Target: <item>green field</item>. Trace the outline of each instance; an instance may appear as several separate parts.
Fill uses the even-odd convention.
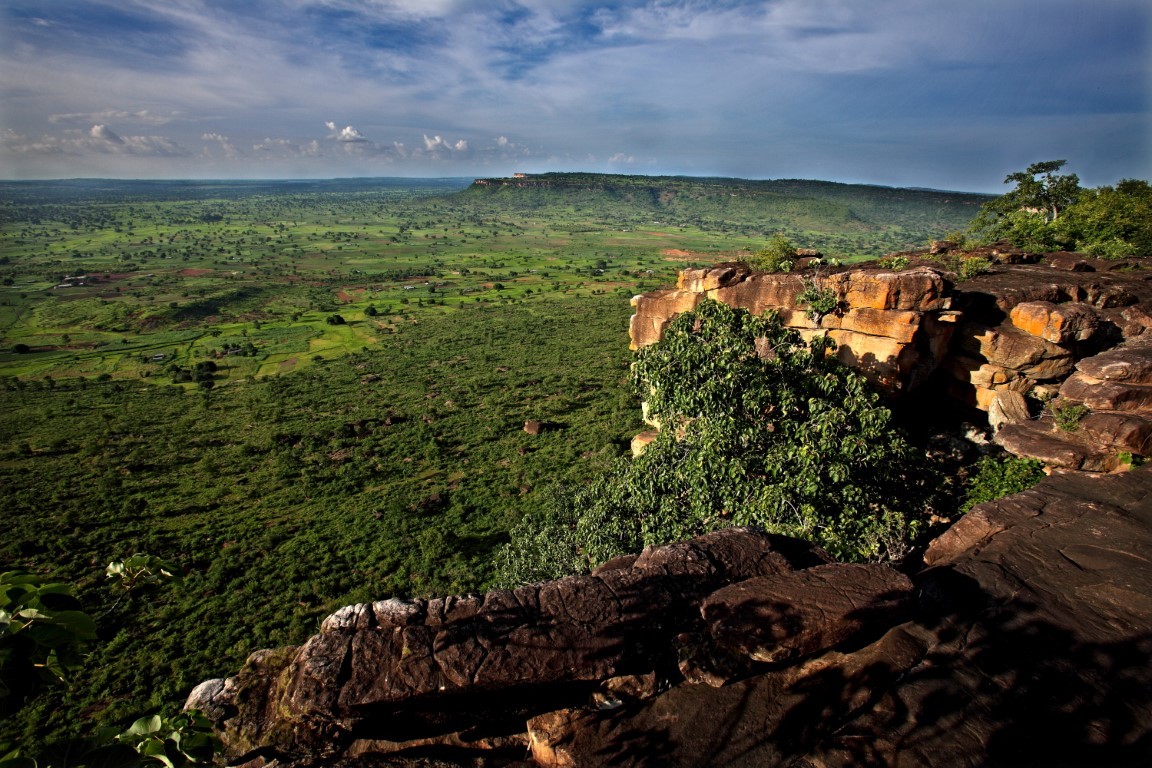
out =
[[[732,260],[777,232],[845,261],[914,246],[964,226],[976,210],[973,196],[803,183],[564,176],[530,187],[468,186],[468,180],[348,180],[328,182],[36,182],[0,184],[0,378],[5,406],[0,428],[0,482],[5,490],[0,570],[22,568],[72,583],[100,628],[101,640],[72,686],[47,692],[2,720],[0,739],[37,746],[160,709],[172,711],[199,680],[233,673],[251,650],[301,642],[333,608],[355,601],[485,589],[494,577],[493,556],[510,529],[555,484],[582,484],[627,452],[628,439],[641,428],[638,405],[627,388],[629,296],[671,284],[682,266]],[[105,564],[139,551],[176,562],[186,580],[119,599],[102,577]],[[542,435],[523,432],[529,419],[546,422]]]

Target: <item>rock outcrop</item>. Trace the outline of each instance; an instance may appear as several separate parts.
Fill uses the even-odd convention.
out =
[[[919,389],[987,413],[998,443],[1015,454],[1038,458],[1051,466],[1097,472],[1122,468],[1132,457],[1152,456],[1147,423],[1152,422],[1152,386],[1144,369],[1152,366],[1152,272],[1143,259],[1106,263],[1078,254],[1032,255],[1004,248],[984,248],[971,255],[958,254],[951,258],[996,261],[987,272],[965,281],[913,253],[913,268],[895,272],[872,267],[820,274],[757,274],[739,266],[683,270],[676,289],[636,296],[630,329],[633,348],[656,342],[672,318],[709,298],[756,313],[772,310],[807,339],[823,333],[835,342],[839,361],[856,368],[887,394],[897,397]],[[1041,406],[1053,398],[1050,409],[1083,406],[1089,411],[1081,430],[1069,430]],[[813,287],[836,296],[837,309],[821,316],[810,313],[800,295]],[[1103,367],[1123,358],[1126,372],[1108,373]]]
[[[200,685],[188,702],[218,721],[230,761],[251,766],[373,765],[716,766],[973,766],[993,764],[1137,765],[1152,754],[1152,468],[1115,475],[1056,474],[1028,492],[977,507],[929,546],[923,568],[909,577],[880,565],[836,565],[809,545],[740,528],[614,560],[589,575],[502,592],[425,601],[385,601],[342,608],[302,647],[255,653],[237,676]]]
[[[862,371],[875,384],[895,394],[916,386],[932,373],[946,347],[956,313],[950,312],[952,285],[942,270],[925,267],[900,272],[861,270],[804,276],[790,273],[753,273],[739,266],[681,271],[676,290],[659,291],[634,297],[632,303],[636,310],[629,325],[633,349],[658,341],[670,319],[709,298],[759,314],[772,309],[780,314],[784,324],[797,330],[806,340],[823,333],[836,343],[839,360]],[[816,316],[799,298],[806,289],[825,291],[836,298],[837,310]]]

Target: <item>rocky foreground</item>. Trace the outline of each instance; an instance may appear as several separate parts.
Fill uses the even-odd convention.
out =
[[[798,331],[833,335],[840,357],[897,397],[919,388],[986,412],[997,442],[1016,453],[1041,458],[1056,470],[1033,490],[977,507],[929,544],[921,563],[905,567],[837,564],[809,543],[736,528],[610,561],[590,574],[488,594],[352,605],[337,612],[303,646],[256,652],[235,677],[202,683],[187,701],[216,720],[229,763],[250,766],[602,766],[819,766],[1152,765],[1152,467],[1131,468],[1152,451],[1152,274],[1141,262],[1110,273],[1072,253],[1049,256],[1043,263],[1009,251],[991,271],[963,283],[947,270],[924,263],[903,271],[845,270],[833,274],[755,275],[737,267],[684,271],[678,290],[637,297],[633,344],[651,343],[672,316],[709,297],[758,311],[775,307]],[[813,284],[836,293],[836,310],[818,317],[799,304],[796,296]]]
[[[1152,469],[1110,475],[1056,474],[1028,492],[976,508],[930,545],[922,568],[909,577],[882,565],[835,565],[809,544],[735,528],[608,563],[593,574],[479,596],[352,605],[327,619],[320,632],[301,647],[257,652],[235,677],[202,683],[188,701],[217,719],[231,763],[259,766],[366,765],[725,766],[1146,765],[1152,756]]]

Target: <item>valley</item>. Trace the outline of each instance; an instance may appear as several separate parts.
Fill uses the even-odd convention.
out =
[[[0,544],[3,569],[25,568],[75,585],[101,636],[71,686],[40,697],[3,722],[0,739],[35,746],[155,711],[172,711],[194,683],[235,668],[255,649],[299,643],[333,610],[358,600],[480,591],[493,583],[494,556],[515,524],[559,486],[578,486],[620,460],[642,423],[627,381],[629,297],[672,284],[680,268],[738,260],[778,233],[845,263],[917,246],[967,225],[983,196],[827,184],[545,174],[534,187],[472,184],[470,180],[341,180],[330,182],[9,182],[0,184],[0,369],[6,412],[0,426],[0,481],[5,489],[7,535]],[[139,552],[164,557],[184,572],[182,585],[158,584],[124,597],[104,577],[104,565]],[[525,421],[542,422],[540,435],[527,434]]]

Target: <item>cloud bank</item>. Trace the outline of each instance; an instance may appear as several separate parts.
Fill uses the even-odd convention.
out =
[[[565,169],[815,178],[970,189],[996,189],[1005,174],[1038,159],[1064,156],[1088,184],[1152,175],[1152,57],[1149,44],[1152,9],[1144,0],[1119,0],[1088,6],[1078,0],[975,0],[954,4],[885,0],[864,4],[847,0],[498,0],[255,0],[244,4],[189,0],[162,4],[145,0],[7,0],[0,9],[0,165],[10,177],[101,176],[190,176],[487,175]]]

